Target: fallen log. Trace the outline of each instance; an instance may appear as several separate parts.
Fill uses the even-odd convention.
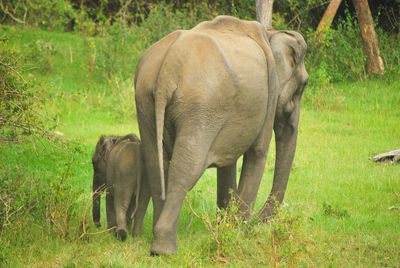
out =
[[[374,156],[371,158],[369,158],[375,162],[390,161],[393,163],[398,162],[400,162],[400,149],[399,149],[397,150],[396,150],[384,153]]]

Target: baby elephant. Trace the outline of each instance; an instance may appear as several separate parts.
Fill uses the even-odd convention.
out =
[[[92,158],[92,162],[94,170],[93,183],[93,220],[97,227],[100,227],[100,195],[105,189],[106,193],[106,202],[107,222],[108,228],[116,227],[116,235],[124,241],[127,235],[127,229],[133,214],[134,218],[134,225],[132,233],[133,236],[139,236],[141,232],[143,221],[150,197],[149,187],[147,186],[147,182],[143,179],[145,170],[142,159],[141,150],[141,142],[135,134],[130,134],[122,137],[109,136],[100,138],[96,145],[96,149]]]

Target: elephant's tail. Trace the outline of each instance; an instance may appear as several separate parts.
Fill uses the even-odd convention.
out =
[[[155,111],[156,123],[157,143],[157,147],[159,166],[160,175],[161,189],[161,199],[165,201],[165,177],[164,170],[163,143],[165,112],[168,100],[164,93],[166,93],[162,89],[158,88],[155,95]]]
[[[177,83],[178,79],[176,70],[172,73],[170,67],[166,67],[164,62],[174,62],[174,59],[168,57],[168,54],[171,49],[172,44],[168,49],[165,56],[158,75],[156,89],[154,94],[155,104],[155,109],[157,141],[157,147],[159,166],[160,171],[161,193],[161,199],[165,201],[165,182],[163,148],[163,144],[165,116],[165,112],[168,104],[177,88]]]

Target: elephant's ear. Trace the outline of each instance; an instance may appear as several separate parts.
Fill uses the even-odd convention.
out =
[[[101,136],[97,143],[96,144],[95,151],[92,157],[92,163],[94,164],[98,162],[100,160],[103,150],[105,138],[104,136]]]
[[[288,68],[284,73],[290,73],[301,64],[304,63],[304,60],[307,49],[307,45],[304,40],[302,36],[298,33],[294,31],[272,31],[267,33],[268,38],[270,42],[274,57],[278,68]],[[278,75],[281,81],[285,80],[281,78],[282,74],[281,71],[278,71]],[[287,74],[287,76],[291,76],[291,74]]]
[[[269,35],[271,46],[275,60],[279,83],[279,89],[278,110],[287,114],[292,112],[299,103],[301,96],[308,79],[308,75],[305,69],[304,62],[305,55],[307,48],[307,46],[303,38],[299,33],[292,31],[276,31]]]
[[[119,138],[114,136],[109,136],[111,137],[106,137],[103,144],[104,152],[105,150],[106,154],[110,152],[114,146],[118,143]]]
[[[129,134],[126,136],[124,137],[127,139],[131,142],[138,143],[140,143],[140,140],[135,134],[131,133],[133,134]]]

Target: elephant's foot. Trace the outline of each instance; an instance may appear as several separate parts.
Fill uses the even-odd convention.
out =
[[[116,224],[113,224],[107,223],[107,229],[110,229],[111,232],[113,230],[117,227]]]
[[[172,241],[174,242],[163,240],[164,241],[158,240],[154,240],[152,244],[151,251],[151,256],[166,255],[172,255],[176,253],[177,249],[176,241]]]
[[[257,217],[259,217],[262,221],[267,222],[273,218],[276,214],[276,210],[277,208],[272,205],[266,205],[258,212]]]
[[[141,236],[141,230],[140,229],[138,230],[134,228],[132,232],[132,237],[137,237]]]
[[[246,221],[247,221],[251,220],[252,216],[252,214],[250,210],[240,210],[240,208],[236,214],[236,216],[237,216]]]
[[[249,221],[252,217],[252,210],[250,206],[248,205],[243,201],[239,201],[238,207],[237,216],[241,217],[244,220]]]
[[[127,237],[127,233],[126,230],[121,229],[117,229],[115,233],[116,237],[120,239],[122,240],[120,241],[125,241]]]
[[[132,219],[129,217],[127,217],[127,226],[130,226],[132,223]]]

